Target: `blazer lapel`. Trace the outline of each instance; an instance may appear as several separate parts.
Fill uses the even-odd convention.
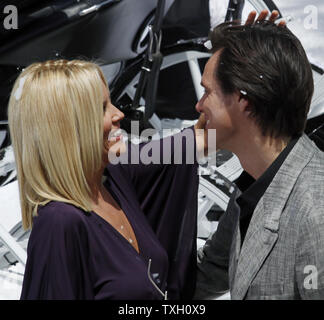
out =
[[[311,159],[316,149],[311,141],[307,136],[303,135],[296,144],[279,170],[255,209],[240,252],[237,248],[240,244],[240,239],[239,226],[237,226],[236,236],[232,245],[231,264],[233,264],[230,270],[231,295],[232,299],[244,299],[250,285],[256,275],[278,239],[278,234],[280,218],[282,212],[299,175],[303,169]]]
[[[233,300],[240,299],[244,299],[247,291],[252,281],[277,240],[278,236],[277,232],[264,228],[264,201],[261,199],[254,212],[238,258],[237,266],[234,278],[234,282],[232,287],[231,296]],[[240,245],[240,241],[238,236],[236,247]]]
[[[231,246],[229,262],[229,286],[230,290],[232,290],[234,283],[234,279],[238,263],[239,256],[241,248],[241,238],[240,234],[239,221],[240,209],[237,203],[236,204],[236,200],[240,195],[241,193],[237,187],[234,196],[233,201],[230,202],[228,210],[232,211],[231,214],[236,217],[237,217],[236,222],[236,226],[234,230],[233,239]]]
[[[231,248],[231,250],[229,262],[229,286],[231,293],[234,287],[234,281],[240,252],[240,233],[239,224],[237,224],[234,234],[232,243]]]

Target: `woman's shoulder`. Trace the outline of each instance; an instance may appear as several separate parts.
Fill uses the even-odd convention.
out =
[[[55,201],[51,201],[45,205],[38,207],[37,215],[34,219],[34,223],[38,223],[55,225],[59,225],[67,227],[79,225],[85,225],[86,221],[86,212],[83,210],[71,204],[63,202]]]
[[[53,258],[55,261],[58,255],[60,257],[65,257],[73,259],[74,255],[89,249],[89,229],[86,221],[84,211],[72,205],[67,203],[52,201],[43,206],[39,206],[37,216],[34,217],[31,233],[28,244],[27,252],[30,257],[34,257],[37,262],[42,261],[44,267],[48,268],[46,265],[48,260]],[[52,267],[54,268],[59,262]],[[32,258],[33,263],[35,263]]]

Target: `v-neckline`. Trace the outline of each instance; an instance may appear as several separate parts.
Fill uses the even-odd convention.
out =
[[[104,186],[111,196],[116,202],[124,213],[133,231],[137,245],[139,251],[137,251],[133,245],[115,228],[112,224],[97,213],[96,212],[92,210],[91,212],[101,220],[105,222],[118,236],[120,238],[124,241],[135,251],[137,255],[141,257],[142,250],[140,247],[140,245],[137,234],[136,229],[133,222],[130,218],[127,211],[121,204],[121,202],[117,195],[116,195],[114,191],[110,190],[107,185],[108,184],[104,184]]]

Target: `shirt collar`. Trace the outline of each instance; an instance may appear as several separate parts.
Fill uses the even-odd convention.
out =
[[[256,180],[245,171],[241,174],[236,183],[242,194],[238,197],[237,202],[239,205],[243,203],[247,203],[255,208],[257,204],[269,186],[278,171],[290,152],[293,148],[299,138],[293,138],[279,155],[265,172],[261,176],[260,178]]]

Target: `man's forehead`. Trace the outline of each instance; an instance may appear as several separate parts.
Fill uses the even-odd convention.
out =
[[[211,57],[208,62],[210,62],[214,69],[217,67],[220,57],[222,50],[217,50]]]
[[[202,79],[202,85],[205,87],[211,87],[215,78],[214,77],[217,68],[220,52],[219,50],[213,54],[209,59],[206,64],[204,72]]]

